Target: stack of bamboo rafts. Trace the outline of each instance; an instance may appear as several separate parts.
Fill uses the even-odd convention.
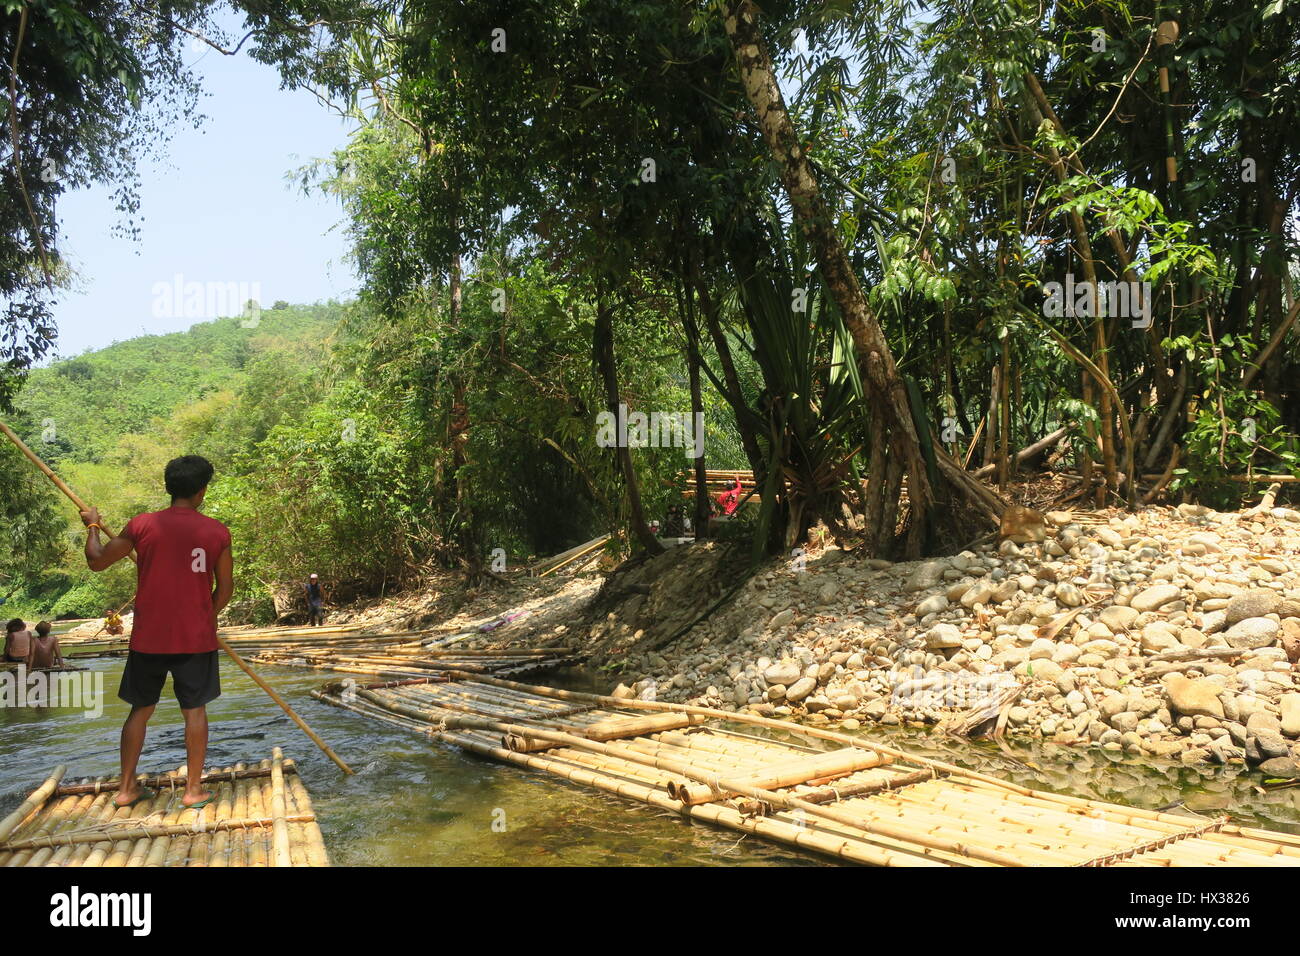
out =
[[[248,659],[262,664],[306,668],[397,679],[429,676],[453,671],[510,676],[520,676],[578,661],[581,657],[571,648],[532,648],[478,649],[432,648],[417,645],[392,647],[380,651],[352,650],[344,648],[276,648],[264,650]]]
[[[314,647],[320,646],[335,647],[353,646],[371,648],[378,646],[415,643],[428,636],[428,632],[408,630],[384,632],[354,625],[341,625],[332,627],[308,628],[297,627],[221,630],[221,635],[231,647],[242,653],[253,653],[264,648]],[[65,657],[89,657],[125,655],[130,640],[124,637],[107,638],[101,637],[95,640],[84,640],[64,645]],[[75,650],[80,647],[94,647],[91,651]]]
[[[1300,836],[1234,826],[1226,820],[1175,815],[1032,790],[987,775],[919,757],[856,736],[759,717],[662,702],[616,699],[461,673],[449,681],[415,680],[360,686],[330,685],[315,694],[319,699],[490,758],[546,772],[684,816],[848,862],[916,866],[1127,865],[1300,865]]]
[[[329,862],[311,802],[292,760],[285,760],[278,746],[271,757],[250,768],[244,764],[205,771],[204,785],[216,795],[212,803],[196,810],[182,808],[185,770],[141,778],[157,795],[130,808],[115,807],[117,781],[102,778],[61,785],[64,770],[61,766],[11,814],[0,823],[0,866],[329,866]]]
[[[712,494],[716,494],[733,487],[736,480],[740,480],[743,490],[747,492],[755,489],[755,481],[752,470],[707,469],[706,474],[706,482]],[[676,483],[683,488],[684,497],[692,497],[695,493],[695,472],[684,471],[678,474]]]
[[[511,676],[520,676],[580,660],[580,656],[573,648],[561,647],[476,648],[459,646],[465,640],[489,641],[479,630],[431,632],[427,630],[383,632],[341,626],[330,628],[281,628],[222,633],[228,644],[248,660],[262,664],[343,672],[380,677],[403,678],[450,670]],[[69,659],[125,655],[128,646],[124,644],[64,654]]]

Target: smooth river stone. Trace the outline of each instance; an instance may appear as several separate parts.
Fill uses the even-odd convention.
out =
[[[1275,641],[1280,631],[1280,625],[1270,618],[1260,617],[1252,617],[1238,622],[1228,629],[1225,635],[1228,644],[1238,649],[1257,649],[1271,646]]]
[[[1283,695],[1280,700],[1281,718],[1281,729],[1283,734],[1292,737],[1300,737],[1300,693],[1289,693]]]
[[[1179,713],[1189,716],[1210,716],[1222,720],[1224,716],[1223,706],[1218,694],[1220,688],[1206,680],[1194,680],[1177,673],[1166,676],[1163,681],[1169,701]]]
[[[1230,627],[1242,621],[1252,618],[1261,618],[1278,611],[1282,603],[1280,595],[1272,590],[1256,589],[1232,597],[1226,607],[1225,624]]]
[[[1173,602],[1181,597],[1182,591],[1178,586],[1171,584],[1160,584],[1144,589],[1132,598],[1130,605],[1133,609],[1139,612],[1154,611],[1166,604]]]

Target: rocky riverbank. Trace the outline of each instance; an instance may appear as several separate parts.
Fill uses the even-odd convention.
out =
[[[1194,762],[1242,763],[1277,777],[1300,776],[1300,510],[1279,507],[1226,514],[1187,505],[1128,513],[1049,514],[1045,540],[1021,545],[1007,540],[941,559],[899,564],[858,558],[834,547],[765,569],[696,626],[691,623],[720,598],[731,557],[716,545],[705,545],[662,556],[612,580],[589,633],[600,656],[625,676],[617,691],[858,729],[876,724],[922,726],[958,720],[981,708],[1010,734]]]

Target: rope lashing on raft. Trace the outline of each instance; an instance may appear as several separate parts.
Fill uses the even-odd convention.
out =
[[[1200,826],[1176,833],[1125,849],[1075,864],[1076,867],[1103,867],[1151,850],[1159,849],[1172,843],[1200,836],[1209,832],[1215,832],[1230,822],[1230,817],[1223,816]]]

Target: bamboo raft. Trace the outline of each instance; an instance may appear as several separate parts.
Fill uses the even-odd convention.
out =
[[[61,785],[65,768],[61,766],[14,811],[0,823],[0,867],[73,866],[203,866],[226,867],[261,866],[330,866],[309,796],[291,759],[284,759],[278,746],[271,757],[250,768],[244,764],[204,771],[204,783],[216,797],[210,805],[192,811],[181,806],[186,770],[141,778],[157,795],[128,809],[114,806],[117,780],[100,778]]]
[[[1300,866],[1300,836],[1234,825],[1227,820],[1185,816],[1037,791],[957,766],[921,758],[860,737],[759,717],[679,704],[621,699],[529,685],[479,674],[451,673],[359,687],[333,684],[313,693],[318,699],[492,759],[547,773],[695,820],[848,862],[897,866]],[[780,739],[751,732],[756,728],[783,732]]]

